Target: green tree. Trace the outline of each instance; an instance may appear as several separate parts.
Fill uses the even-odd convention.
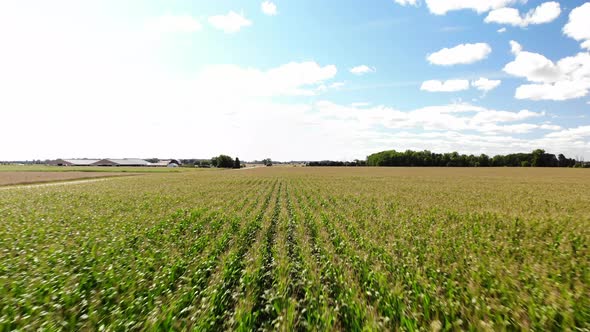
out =
[[[223,155],[223,154],[216,157],[217,164],[216,167],[221,168],[233,168],[234,164],[234,162],[233,158],[227,155]]]
[[[558,166],[561,167],[568,167],[569,165],[569,161],[563,154],[559,154],[558,157]]]
[[[543,163],[543,155],[545,154],[545,150],[541,149],[537,149],[532,152],[532,161],[531,165],[534,167],[540,167],[544,166]]]
[[[241,165],[240,161],[238,157],[236,157],[234,161],[233,168],[239,169],[241,166]]]

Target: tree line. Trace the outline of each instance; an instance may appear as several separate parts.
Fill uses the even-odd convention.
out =
[[[503,155],[497,155],[493,157],[483,154],[478,156],[461,154],[457,152],[447,153],[434,153],[428,150],[422,151],[415,151],[409,150],[402,152],[392,150],[380,152],[367,156],[367,166],[404,166],[408,167],[417,166],[427,167],[431,166],[436,167],[541,167],[584,167],[584,163],[571,158],[567,158],[562,154],[556,155],[547,153],[542,149],[538,149],[528,153],[518,153]]]
[[[338,161],[324,160],[322,161],[314,161],[308,162],[307,161],[306,166],[317,167],[323,166],[336,167],[350,167],[363,166],[367,166],[367,165],[366,161],[362,160],[346,161]]]

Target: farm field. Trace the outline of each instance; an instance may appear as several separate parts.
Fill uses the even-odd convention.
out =
[[[590,173],[582,169],[495,168],[345,168],[267,167],[246,170],[173,172],[118,178],[66,187],[17,188],[0,192],[0,330],[195,330],[200,331],[239,330],[329,331],[338,330],[590,330]]]
[[[127,173],[115,173],[95,172],[24,172],[4,171],[0,173],[0,187],[2,186],[24,184],[42,183],[75,180],[96,178],[126,175],[130,175]]]
[[[174,172],[191,171],[196,169],[190,168],[178,168],[156,167],[110,167],[88,166],[59,166],[37,165],[0,165],[0,173],[3,172],[86,172],[125,173],[167,173]]]

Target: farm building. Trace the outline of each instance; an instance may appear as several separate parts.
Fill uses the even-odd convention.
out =
[[[157,162],[153,163],[149,163],[149,165],[147,166],[154,167],[178,167],[182,164],[177,160],[173,159],[169,160],[161,160]]]
[[[93,164],[93,166],[114,166],[119,167],[123,166],[136,167],[145,166],[149,166],[149,162],[146,161],[142,159],[131,158],[129,159],[104,159],[100,160]]]
[[[59,166],[92,166],[99,161],[101,160],[97,159],[55,159],[57,160],[50,161],[49,160],[48,165]]]
[[[177,167],[181,165],[179,161],[174,159],[168,160],[162,160],[156,163],[151,163],[142,159],[133,158],[117,159],[108,158],[106,159],[58,159],[48,162],[48,165],[59,166],[97,166],[124,167],[122,166],[131,167]]]

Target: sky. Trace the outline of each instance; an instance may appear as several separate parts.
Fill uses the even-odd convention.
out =
[[[253,0],[126,0],[79,1],[71,0],[4,0],[0,4],[0,161],[65,158],[208,158],[222,153],[248,160],[268,158],[275,160],[353,160],[381,150],[424,150],[494,155],[543,149],[590,161],[590,1],[486,0],[290,0],[257,1]]]

